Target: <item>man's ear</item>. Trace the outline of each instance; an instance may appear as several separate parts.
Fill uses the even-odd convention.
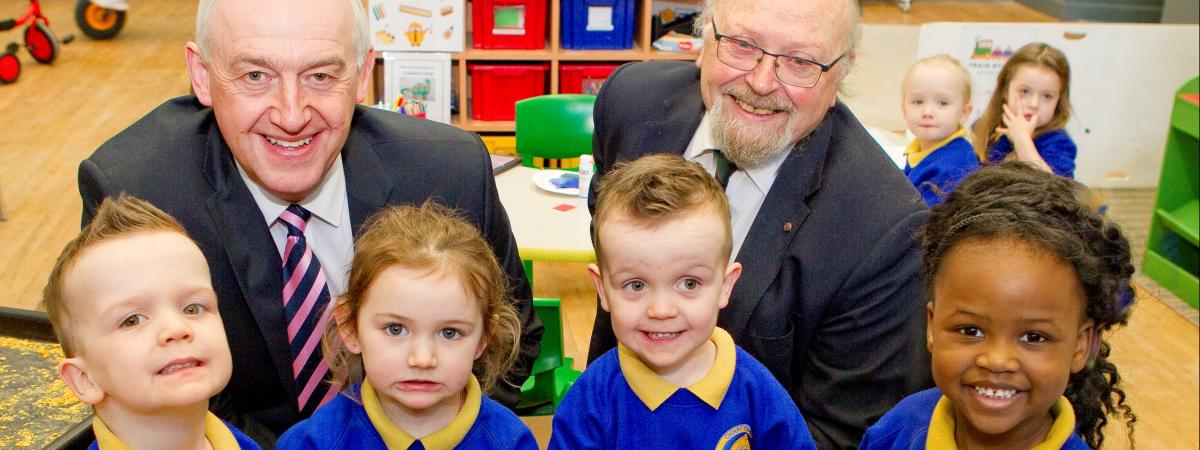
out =
[[[91,379],[84,362],[78,357],[64,359],[57,364],[57,370],[60,377],[68,387],[82,403],[94,406],[104,399],[105,395],[104,391],[96,384]]]
[[[361,346],[357,338],[355,318],[351,316],[349,307],[344,302],[339,299],[333,311],[333,316],[340,336],[344,346],[353,354],[361,354]]]
[[[603,310],[611,313],[610,306],[607,300],[602,277],[598,265],[593,263],[588,265],[588,274],[594,285],[600,301],[600,304]]]
[[[1099,350],[1100,342],[1097,338],[1094,320],[1089,317],[1082,325],[1079,331],[1075,348],[1072,356],[1071,373],[1076,373],[1092,363]]]
[[[931,301],[926,304],[927,314],[926,341],[927,349],[932,353],[933,339],[933,317],[934,309],[933,302]]]
[[[195,42],[189,42],[185,47],[185,56],[192,88],[197,98],[203,105],[211,107],[212,105],[210,89],[210,75],[207,66],[200,53],[198,46]]]
[[[721,293],[718,306],[722,309],[728,305],[732,290],[742,272],[742,265],[738,262],[734,262],[728,266],[722,280]]]
[[[365,55],[359,74],[359,82],[358,89],[356,93],[356,103],[362,103],[366,98],[367,92],[373,73],[373,67],[375,63],[375,53],[373,48],[369,48]]]

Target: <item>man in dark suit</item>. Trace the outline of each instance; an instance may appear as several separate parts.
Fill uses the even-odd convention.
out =
[[[299,6],[288,0],[201,0],[196,39],[185,48],[194,95],[170,100],[103,145],[79,166],[79,186],[84,205],[83,223],[89,222],[103,198],[123,192],[148,200],[177,218],[203,250],[210,268],[234,362],[233,375],[226,389],[213,401],[212,409],[268,447],[278,435],[334,395],[316,346],[329,320],[328,304],[345,290],[346,272],[353,255],[353,236],[367,217],[384,206],[434,200],[455,209],[478,228],[509,275],[513,297],[524,324],[519,360],[492,397],[512,407],[537,352],[542,326],[532,311],[530,291],[504,209],[499,202],[489,159],[479,137],[456,128],[355,105],[364,99],[375,56],[369,45],[365,11],[359,0],[314,0]],[[308,305],[295,310],[289,298]]]
[[[766,365],[793,396],[821,448],[855,448],[865,429],[906,394],[929,382],[923,347],[923,289],[919,275],[920,255],[914,232],[926,216],[922,199],[835,94],[852,61],[859,27],[857,4],[852,0],[723,0],[707,2],[696,27],[703,30],[706,45],[697,62],[650,62],[625,65],[607,79],[595,104],[594,152],[601,178],[618,163],[653,153],[676,153],[700,164],[724,182],[730,201],[736,259],[745,269],[717,323],[731,333],[736,342]],[[615,345],[608,315],[599,310],[593,333],[590,359]]]

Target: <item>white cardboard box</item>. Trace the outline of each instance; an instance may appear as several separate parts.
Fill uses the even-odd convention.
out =
[[[397,98],[403,98],[403,110],[399,112],[420,117],[422,113],[427,119],[449,124],[451,119],[450,110],[451,61],[449,53],[387,52],[383,52],[384,68],[384,91],[380,108],[397,111]]]

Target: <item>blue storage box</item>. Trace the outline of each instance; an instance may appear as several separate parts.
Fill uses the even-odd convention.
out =
[[[633,47],[633,36],[635,5],[634,0],[563,0],[561,4],[562,12],[562,48],[567,49],[629,49]]]

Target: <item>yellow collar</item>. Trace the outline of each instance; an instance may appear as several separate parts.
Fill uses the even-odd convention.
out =
[[[239,450],[240,446],[230,429],[213,414],[209,412],[206,414],[204,436],[212,446],[214,450]],[[101,419],[97,416],[91,421],[98,448],[102,450],[132,450],[129,446],[112,433]]]
[[[947,397],[943,395],[939,400],[934,410],[929,426],[926,443],[926,450],[957,450],[954,433],[955,429],[955,418],[953,406]],[[1062,447],[1075,431],[1075,417],[1072,406],[1065,397],[1060,397],[1052,407],[1050,412],[1054,420],[1045,440],[1031,450],[1058,450]]]
[[[915,167],[926,157],[955,139],[966,136],[966,129],[960,125],[957,131],[927,150],[921,150],[919,140],[912,140],[906,148],[905,155],[910,168]]]
[[[736,348],[730,335],[723,329],[716,327],[709,338],[716,345],[716,351],[713,366],[703,378],[686,388],[715,410],[719,408],[732,381],[736,360]],[[618,343],[618,358],[621,370],[634,393],[651,411],[655,410],[680,388],[665,380],[642,362],[633,351]]]
[[[481,388],[476,378],[472,375],[467,387],[467,394],[462,408],[451,422],[441,429],[420,439],[424,447],[429,450],[450,449],[459,444],[466,436],[474,424],[479,414],[482,401]],[[362,403],[371,422],[382,438],[388,449],[409,449],[416,439],[392,422],[384,411],[376,393],[369,381],[364,379],[361,390]]]

